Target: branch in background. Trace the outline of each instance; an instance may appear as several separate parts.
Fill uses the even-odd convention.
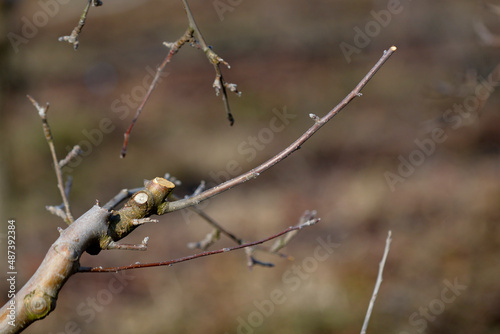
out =
[[[216,73],[216,77],[213,84],[217,97],[222,91],[222,98],[225,106],[226,114],[231,126],[234,124],[234,118],[231,112],[230,107],[228,100],[226,88],[235,93],[240,97],[242,93],[237,90],[237,85],[233,83],[227,83],[224,79],[220,67],[220,62],[229,68],[231,66],[226,62],[213,51],[207,44],[204,39],[202,34],[197,25],[187,2],[187,0],[183,0],[184,7],[186,11],[188,18],[190,27],[195,31],[198,38],[198,43],[203,52],[205,53],[210,63],[214,65],[214,68]]]
[[[187,208],[194,212],[211,225],[214,229],[206,235],[204,239],[196,242],[188,242],[187,247],[191,249],[197,249],[206,250],[220,239],[221,234],[225,235],[239,245],[243,244],[244,240],[238,237],[226,229],[214,219],[197,206]],[[246,249],[247,261],[249,267],[256,265],[271,267],[273,264],[263,262],[256,259],[252,256],[255,250],[271,253],[286,258],[291,258],[283,254],[279,253],[279,250],[287,245],[291,238],[299,232],[295,231],[287,233],[285,237],[277,239],[273,246],[269,249],[251,247]],[[110,210],[115,207],[124,200],[130,197],[143,188],[137,188],[131,190],[123,189],[112,199],[102,207]],[[299,224],[304,224],[308,220],[314,218],[316,211],[307,211],[300,219]],[[179,180],[167,173],[164,178],[176,185],[182,184]],[[150,222],[148,218],[132,220],[133,225],[139,225],[145,222]],[[192,195],[196,195],[204,190],[205,183],[201,182],[199,186]],[[168,198],[179,199],[177,196],[171,193]],[[140,245],[141,250],[146,250],[144,246]]]
[[[92,3],[93,6],[99,6],[103,3],[99,0],[88,0],[88,2],[80,18],[78,25],[74,28],[72,32],[69,36],[65,36],[59,37],[58,41],[65,41],[73,45],[75,51],[78,49],[79,43],[78,39],[81,32],[85,24],[88,12]]]
[[[230,110],[226,88],[239,95],[242,95],[237,89],[237,85],[232,83],[226,83],[223,78],[219,64],[223,63],[229,68],[229,64],[216,54],[206,43],[196,23],[186,0],[183,0],[183,4],[186,11],[189,23],[188,28],[184,34],[176,42],[164,42],[163,44],[171,50],[157,69],[156,75],[138,108],[132,121],[124,135],[124,140],[120,156],[122,159],[126,156],[128,145],[129,136],[146,103],[149,99],[160,78],[160,76],[166,65],[170,62],[173,55],[177,53],[182,46],[186,43],[190,43],[195,46],[198,45],[206,55],[209,61],[213,65],[216,72],[216,78],[213,85],[218,96],[221,91],[228,120],[230,121],[230,125],[233,125],[234,119]],[[197,40],[193,39],[196,33]]]
[[[189,198],[167,203],[164,207],[164,211],[158,214],[163,214],[199,204],[199,203],[223,192],[233,187],[241,184],[249,180],[257,178],[261,173],[267,170],[290,155],[301,147],[301,145],[305,142],[324,125],[340,112],[341,110],[355,98],[361,95],[360,91],[396,50],[396,46],[392,46],[389,50],[385,51],[383,55],[379,60],[358,84],[342,101],[325,116],[321,118],[313,114],[308,115],[314,120],[314,125],[308,129],[305,133],[289,146],[279,153],[267,161],[255,168],[239,176],[205,191],[198,195]]]
[[[171,266],[174,264],[191,260],[207,256],[228,252],[240,249],[254,246],[263,243],[281,236],[287,233],[294,231],[299,230],[305,227],[310,226],[319,222],[319,219],[314,219],[302,224],[296,226],[290,227],[283,231],[267,238],[258,241],[247,243],[233,247],[229,248],[224,248],[217,250],[212,251],[208,251],[193,255],[168,261],[142,264],[138,263],[126,266],[104,268],[102,267],[81,267],[78,272],[116,272],[124,270],[152,267],[165,266]]]
[[[176,54],[183,45],[188,42],[192,41],[193,36],[193,32],[189,27],[184,34],[176,41],[172,43],[163,42],[170,50],[160,66],[158,66],[156,74],[145,96],[140,104],[132,121],[124,135],[124,140],[120,156],[122,159],[126,156],[128,144],[128,140],[133,127],[140,115],[146,103],[149,99],[160,78],[161,74],[166,66],[171,60],[172,56]]]
[[[62,176],[61,168],[57,158],[57,156],[50,127],[48,123],[47,117],[47,113],[49,106],[48,102],[45,107],[41,107],[38,102],[28,95],[28,98],[32,103],[37,110],[42,122],[45,137],[50,149],[57,180],[58,187],[60,191],[63,202],[64,210],[64,215],[62,212],[58,212],[57,215],[62,217],[69,226],[74,220],[74,219],[71,213],[70,208],[68,197],[69,190],[71,183],[69,179],[68,187],[65,188]]]
[[[379,270],[375,286],[364,321],[361,332],[361,334],[366,334],[366,332],[374,305],[380,286],[382,282],[382,276],[386,260],[389,252],[390,246],[392,240],[391,237],[392,233],[389,230],[386,242],[383,257],[379,265]]]
[[[64,212],[65,207],[64,203],[63,203],[58,206],[46,206],[46,210],[47,210],[53,214],[60,217],[64,220],[65,220],[67,216],[65,210]],[[69,194],[71,189],[72,183],[72,177],[70,174],[67,178],[64,190],[64,192],[67,198],[69,198]],[[58,167],[61,168],[61,166]]]

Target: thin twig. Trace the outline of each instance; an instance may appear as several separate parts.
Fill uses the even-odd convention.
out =
[[[70,208],[69,201],[66,193],[61,170],[57,157],[53,140],[50,127],[48,123],[47,116],[47,111],[49,107],[48,102],[45,107],[41,107],[36,100],[29,95],[27,95],[28,98],[37,110],[42,121],[43,128],[46,140],[49,146],[57,179],[57,183],[63,202],[65,210],[65,221],[69,226],[74,220],[74,219],[71,213]]]
[[[241,94],[236,88],[235,84],[226,83],[222,75],[220,67],[220,62],[230,68],[229,64],[216,54],[207,44],[202,34],[195,21],[191,11],[187,2],[187,0],[182,0],[186,11],[190,27],[196,32],[197,41],[200,45],[202,50],[206,55],[210,63],[213,64],[216,74],[216,78],[214,82],[213,86],[216,90],[216,95],[219,95],[219,92],[222,92],[222,97],[227,117],[229,121],[231,126],[234,124],[234,118],[231,112],[226,89],[227,88],[234,92],[239,96],[241,96]]]
[[[387,238],[384,252],[383,257],[379,265],[379,270],[374,290],[369,305],[364,321],[361,331],[361,334],[366,334],[366,332],[369,322],[378,293],[380,286],[382,282],[382,276],[386,260],[389,252],[390,246],[392,240],[391,237],[392,234],[389,230]]]
[[[72,32],[69,36],[65,36],[59,37],[58,41],[65,41],[73,45],[75,51],[78,49],[79,43],[78,38],[85,24],[85,23],[89,9],[92,3],[95,6],[103,4],[99,1],[88,0],[87,4],[80,18],[78,25],[74,28]]]
[[[115,208],[119,203],[126,199],[130,197],[135,193],[143,189],[142,186],[141,188],[129,189],[123,189],[116,195],[103,206],[104,209],[111,210]]]
[[[211,217],[202,210],[195,206],[188,208],[193,211],[217,230],[238,244],[242,244],[243,240],[237,237],[233,234],[227,230],[218,223]]]
[[[63,160],[59,161],[59,166],[61,169],[67,165],[71,160],[75,158],[79,155],[83,153],[79,145],[75,145],[73,148],[67,155]]]
[[[319,219],[308,221],[308,222],[304,224],[290,227],[281,232],[267,238],[258,241],[247,243],[240,245],[228,248],[224,248],[217,250],[204,252],[168,261],[159,262],[153,263],[147,263],[143,264],[139,263],[134,264],[125,266],[104,268],[100,267],[81,267],[78,272],[116,272],[124,270],[143,268],[151,267],[166,266],[171,266],[178,263],[187,261],[203,257],[213,255],[232,251],[261,244],[270,240],[274,239],[292,231],[299,230],[305,227],[310,226],[318,222]]]
[[[121,158],[125,157],[127,152],[128,140],[133,127],[142,112],[145,105],[159,81],[161,74],[166,66],[171,60],[173,55],[175,55],[184,44],[192,39],[193,33],[192,29],[188,28],[184,34],[176,42],[172,43],[163,43],[171,49],[164,59],[160,66],[158,66],[155,76],[150,85],[147,92],[144,97],[142,101],[138,107],[136,113],[127,130],[124,135],[124,140],[120,156]]]
[[[289,146],[279,153],[267,161],[255,168],[239,176],[207,190],[196,196],[169,203],[160,214],[175,211],[198,204],[233,187],[241,184],[249,180],[257,178],[260,174],[284,159],[300,148],[302,144],[306,141],[324,125],[335,116],[348,104],[354,99],[361,95],[360,91],[396,50],[396,46],[392,46],[389,50],[385,51],[383,55],[379,60],[351,92],[334,108],[325,116],[319,120],[315,119],[315,124],[308,129],[305,133]]]

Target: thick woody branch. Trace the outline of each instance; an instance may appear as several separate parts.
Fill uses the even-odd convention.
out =
[[[35,321],[42,319],[55,309],[58,294],[64,284],[70,276],[77,272],[80,266],[79,260],[84,251],[96,240],[107,232],[109,212],[96,205],[62,231],[59,237],[50,248],[40,266],[28,282],[17,292],[16,296],[4,305],[0,310],[0,333],[18,333]],[[9,306],[14,305],[16,310],[14,326],[8,325]]]

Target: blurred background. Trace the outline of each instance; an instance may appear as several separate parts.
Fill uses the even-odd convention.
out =
[[[64,171],[74,178],[70,199],[73,215],[78,218],[98,200],[105,203],[122,189],[140,187],[144,180],[170,173],[184,182],[174,191],[181,196],[192,193],[202,179],[210,185],[257,166],[291,143],[313,124],[308,114],[324,115],[347,95],[392,44],[399,48],[354,101],[291,156],[261,176],[210,200],[201,207],[221,224],[244,240],[259,240],[297,223],[304,210],[317,210],[321,223],[301,231],[283,251],[294,260],[258,253],[257,258],[275,263],[275,268],[256,267],[249,272],[243,250],[166,267],[125,272],[121,274],[77,274],[70,279],[59,294],[56,311],[27,329],[25,333],[359,333],[371,295],[388,231],[392,230],[393,240],[368,333],[497,333],[500,329],[500,186],[498,180],[500,161],[499,69],[500,2],[450,0],[392,1],[283,1],[190,1],[191,9],[206,40],[232,67],[222,69],[226,81],[237,84],[242,96],[228,95],[236,122],[229,127],[221,99],[213,93],[214,70],[201,51],[186,45],[176,54],[131,134],[127,158],[119,159],[123,136],[151,78],[151,74],[169,51],[161,43],[178,39],[186,29],[187,21],[180,1],[104,1],[103,7],[91,8],[76,51],[57,37],[69,34],[78,21],[86,1],[5,1],[1,1],[0,92],[1,157],[0,170],[1,255],[6,252],[7,219],[16,219],[18,289],[29,279],[58,235],[56,227],[64,227],[63,221],[45,210],[45,206],[61,203],[49,151],[37,113],[26,97],[29,93],[42,104],[51,103],[48,115],[60,160],[77,143],[85,152]],[[185,245],[202,239],[212,229],[202,220],[186,211],[162,216],[159,223],[140,227],[122,242],[138,243],[146,236],[151,236],[148,252],[110,251],[82,258],[82,265],[113,266],[166,260],[195,253]],[[230,239],[223,237],[212,249],[233,246]],[[7,302],[7,293],[1,293],[0,302]]]

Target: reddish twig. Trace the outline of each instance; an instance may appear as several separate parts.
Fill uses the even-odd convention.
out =
[[[257,241],[243,244],[236,246],[212,251],[208,251],[172,260],[160,262],[140,264],[140,263],[125,266],[104,268],[100,267],[80,267],[79,272],[116,272],[124,270],[143,268],[163,266],[171,266],[175,264],[199,258],[212,255],[228,252],[261,244],[279,237],[285,234],[293,231],[300,230],[305,227],[310,226],[319,222],[320,218],[314,218],[296,226],[292,226],[286,229],[285,230],[267,238]]]
[[[171,60],[173,55],[177,53],[180,48],[187,42],[192,41],[193,34],[193,30],[189,27],[184,34],[176,42],[172,43],[165,43],[166,46],[171,47],[169,52],[161,64],[157,69],[155,76],[149,88],[142,101],[138,107],[135,115],[131,122],[130,126],[124,135],[124,140],[120,156],[122,159],[126,156],[128,141],[131,131],[142,111],[146,103],[149,99],[158,82],[160,78],[161,74],[166,66]]]

